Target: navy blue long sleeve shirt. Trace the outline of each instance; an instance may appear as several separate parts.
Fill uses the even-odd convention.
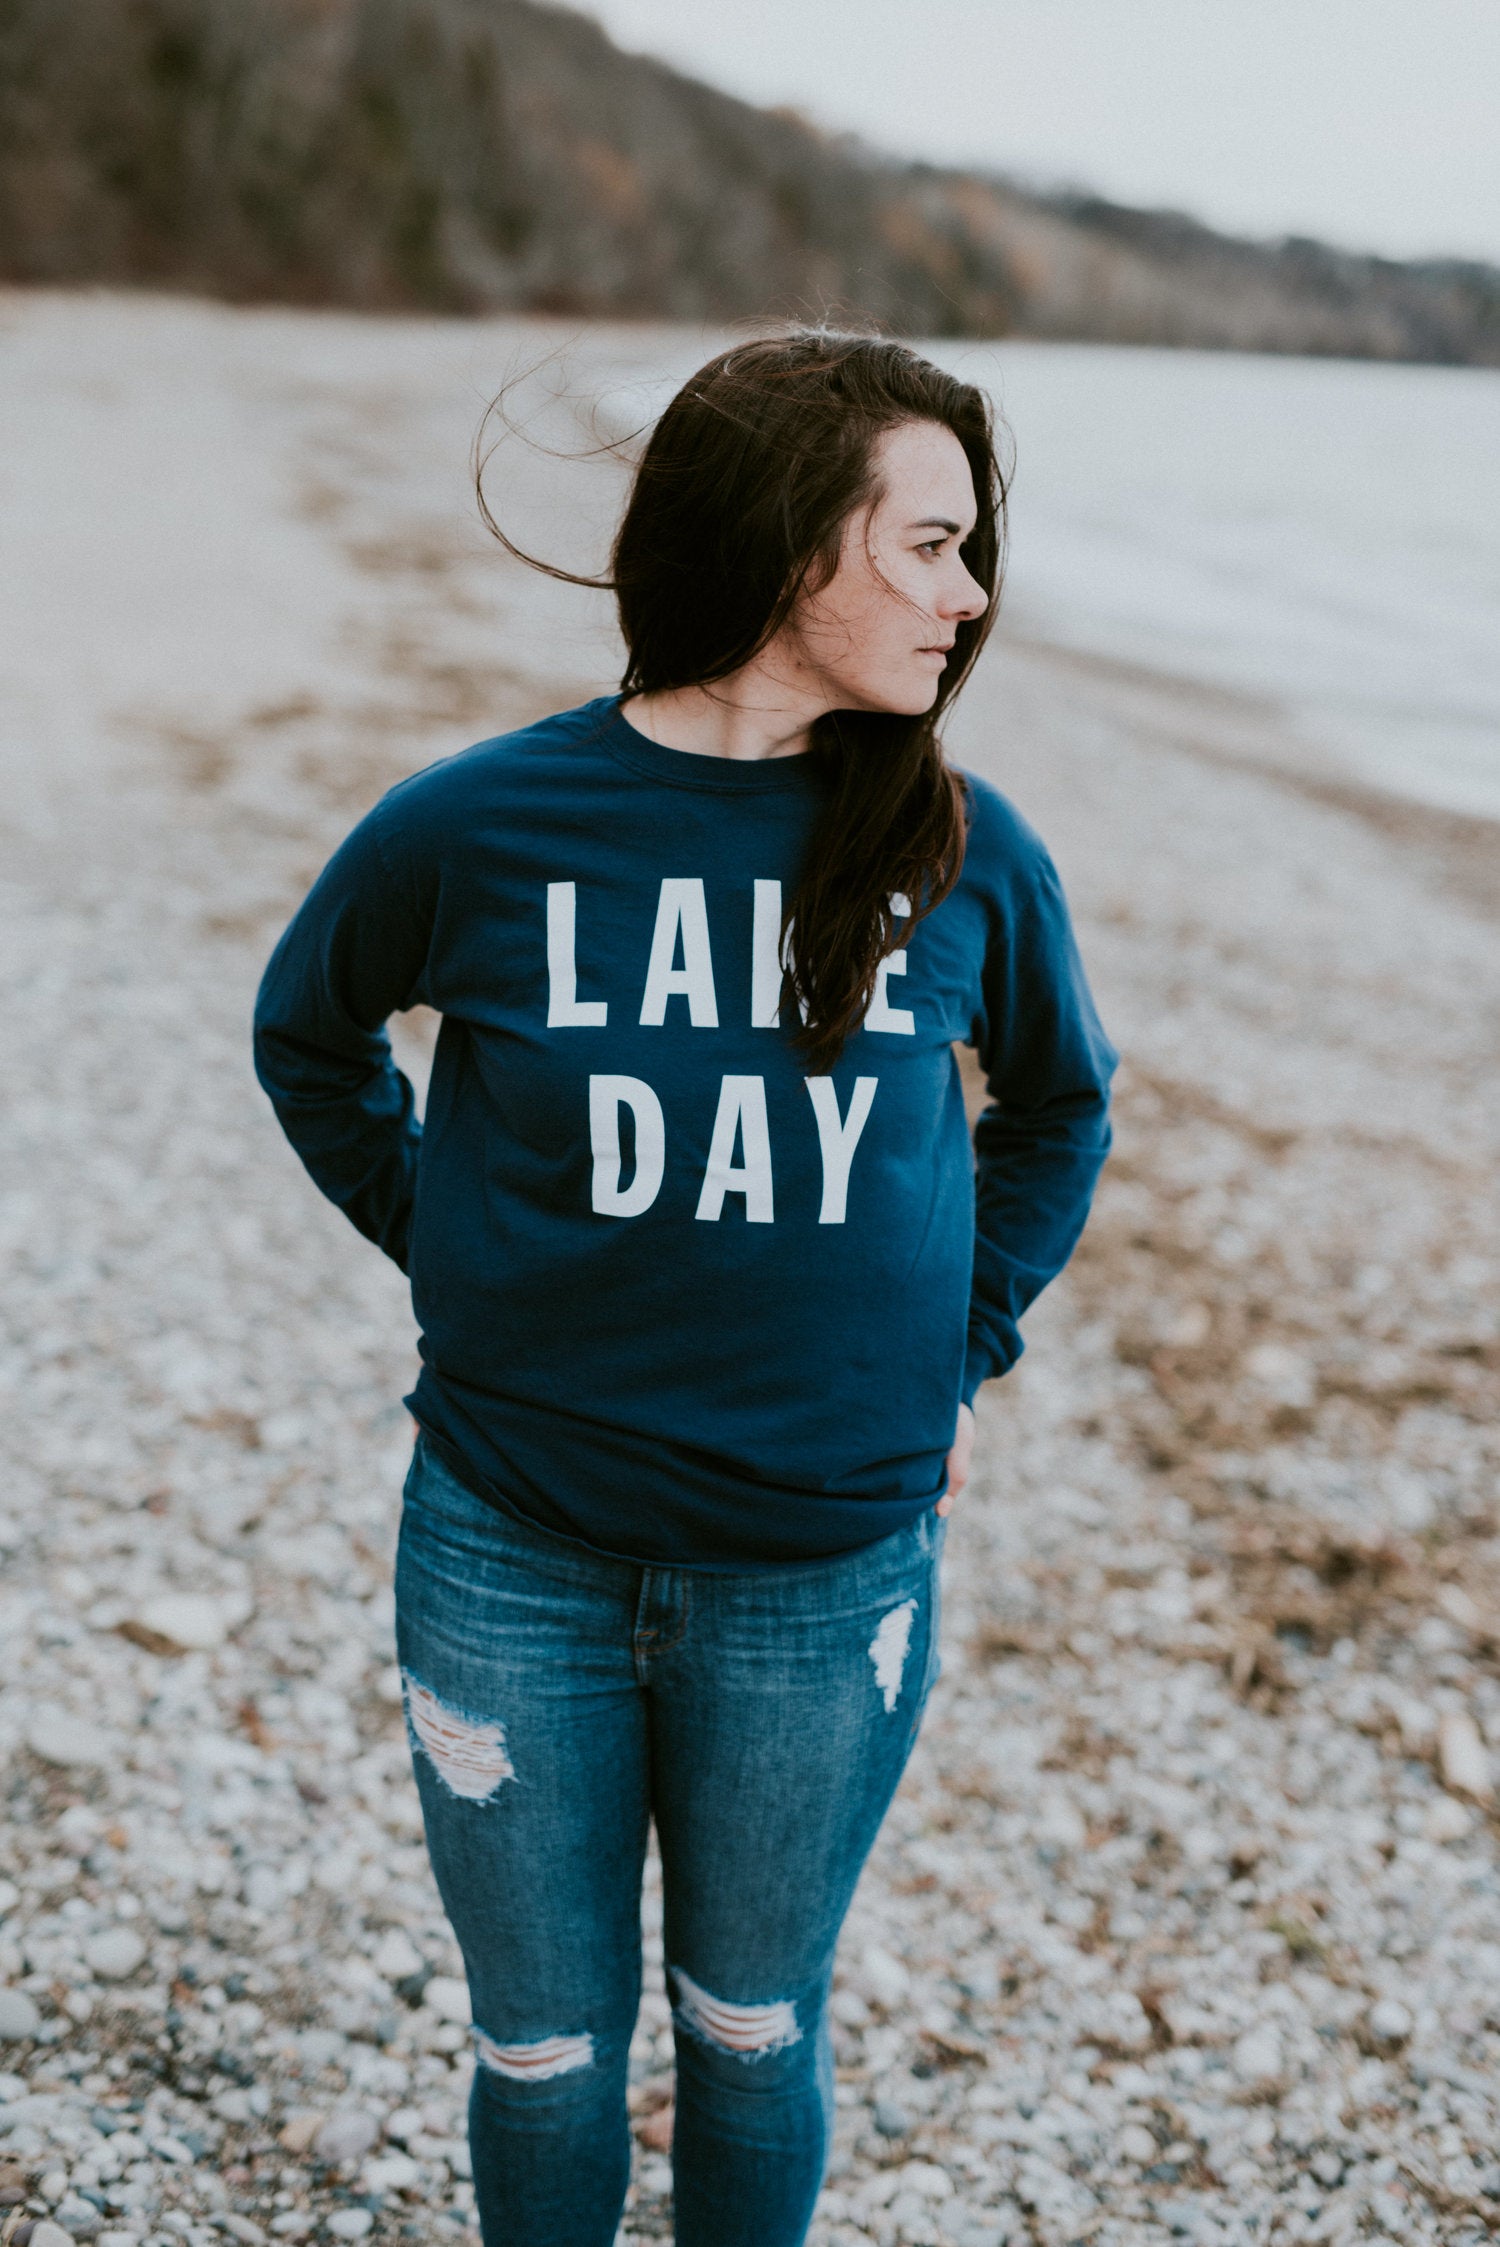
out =
[[[256,1006],[256,1066],[287,1135],[318,1187],[410,1274],[423,1365],[409,1406],[457,1473],[491,1502],[592,1547],[646,1561],[734,1568],[835,1554],[898,1530],[939,1496],[959,1403],[1020,1355],[1019,1316],[1072,1253],[1108,1143],[1107,1091],[1114,1058],[1089,996],[1056,873],[1040,841],[996,790],[969,777],[970,832],[961,882],[883,965],[870,1009],[830,1074],[811,1075],[781,1002],[780,925],[824,798],[813,758],[736,762],[670,750],[642,736],[610,696],[449,758],[391,790],[334,855],[274,952]],[[443,1017],[423,1124],[383,1029],[392,1013],[422,1003]],[[992,1097],[970,1142],[952,1041],[976,1047]]]

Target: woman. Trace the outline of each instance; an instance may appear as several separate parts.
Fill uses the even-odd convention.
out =
[[[676,2048],[675,2227],[681,2247],[791,2247],[805,2237],[823,2172],[832,2104],[826,2001],[840,1922],[911,1747],[935,1670],[941,1521],[968,1469],[975,1389],[1019,1356],[1018,1316],[1072,1252],[1107,1145],[1108,1046],[1093,1011],[1050,860],[1002,796],[944,764],[936,722],[981,648],[1000,575],[1005,497],[984,396],[889,340],[800,330],[717,356],[671,402],[646,447],[614,548],[612,576],[628,658],[622,691],[449,759],[392,790],[338,851],[280,943],[258,1002],[257,1066],[288,1135],[319,1187],[411,1274],[423,1361],[397,1571],[398,1652],[431,1856],[472,1987],[476,2058],[470,2121],[476,2196],[487,2247],[610,2247],[628,2183],[627,2058],[640,1990],[640,1888],[649,1821],[658,1828]],[[381,1025],[420,1001],[443,1015],[423,1129]],[[976,1045],[992,1097],[970,1147],[952,1041]]]

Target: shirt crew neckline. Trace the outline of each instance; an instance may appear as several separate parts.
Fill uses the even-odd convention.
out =
[[[730,793],[808,790],[816,784],[816,760],[811,750],[783,758],[731,759],[672,749],[641,733],[622,713],[623,694],[609,699],[600,725],[603,743],[620,761],[651,778],[675,786],[702,791]]]

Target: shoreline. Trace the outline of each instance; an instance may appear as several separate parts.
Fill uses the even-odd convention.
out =
[[[1012,653],[1020,660],[1128,699],[1127,720],[1165,742],[1224,769],[1242,771],[1271,781],[1310,803],[1351,814],[1386,837],[1413,847],[1454,893],[1492,919],[1500,919],[1500,815],[1451,809],[1349,771],[1330,753],[1306,741],[1273,699],[1026,634],[1007,635],[1003,614],[997,629],[997,655]]]

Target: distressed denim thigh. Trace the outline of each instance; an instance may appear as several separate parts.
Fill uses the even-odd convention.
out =
[[[396,1570],[397,1639],[413,1758],[435,1877],[465,1960],[473,2005],[477,2059],[502,2079],[542,2086],[585,2067],[623,2075],[640,1992],[640,1890],[648,1821],[646,1714],[630,1660],[633,1571],[511,1522],[465,1490],[423,1446],[408,1482]]]
[[[937,1666],[938,1576],[943,1526],[931,1514],[873,1548],[818,1566],[694,1580],[688,1624],[677,1646],[650,1668],[652,1795],[663,1857],[666,1961],[677,2027],[704,2048],[752,2065],[819,2035],[837,1938],[859,1875],[907,1760]]]

